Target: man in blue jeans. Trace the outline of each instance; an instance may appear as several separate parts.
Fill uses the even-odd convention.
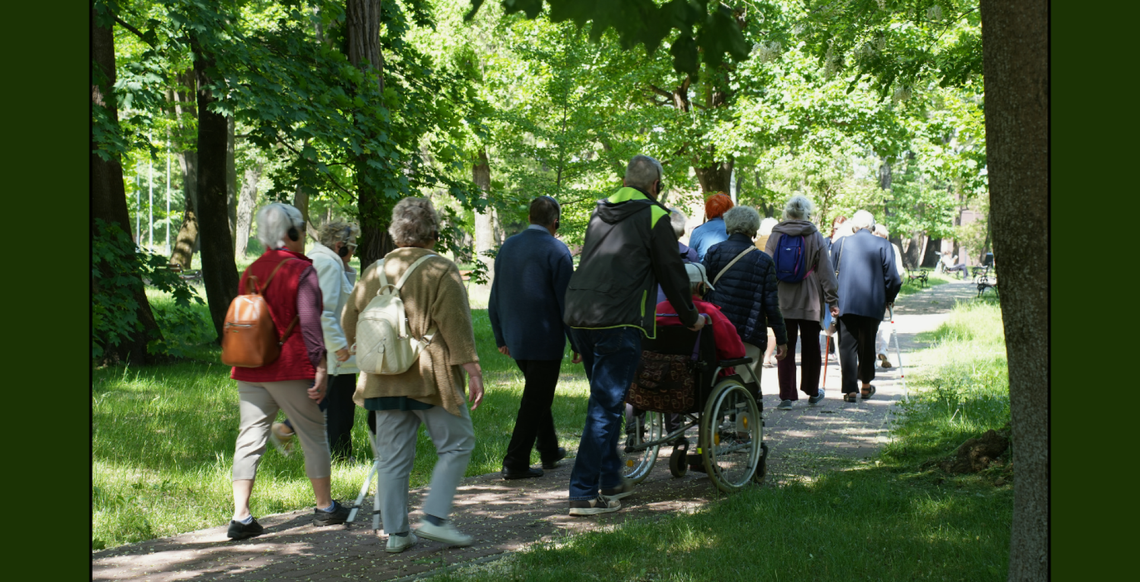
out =
[[[569,514],[581,516],[615,512],[622,506],[618,500],[632,494],[633,486],[622,478],[621,458],[617,450],[626,395],[640,359],[642,336],[656,337],[655,308],[658,282],[677,312],[682,324],[695,331],[704,326],[706,319],[698,314],[689,295],[689,281],[678,252],[669,210],[656,201],[662,189],[662,166],[656,159],[639,155],[630,160],[621,190],[599,202],[588,224],[580,264],[569,281],[565,302],[565,323],[570,326],[573,343],[581,353],[590,387],[587,416],[569,485]]]

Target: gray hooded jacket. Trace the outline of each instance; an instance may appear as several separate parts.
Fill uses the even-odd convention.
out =
[[[804,244],[807,268],[811,271],[801,282],[795,283],[780,281],[778,287],[779,305],[785,319],[793,319],[821,321],[826,308],[824,304],[838,305],[838,284],[828,256],[823,237],[811,222],[804,220],[787,220],[776,225],[766,243],[765,252],[774,257],[781,235],[796,236],[804,236]]]

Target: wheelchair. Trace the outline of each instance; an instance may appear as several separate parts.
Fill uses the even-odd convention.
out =
[[[624,441],[623,472],[624,476],[635,484],[643,481],[652,470],[662,445],[673,445],[669,460],[670,472],[675,477],[684,477],[690,468],[705,472],[720,491],[732,492],[765,478],[768,447],[763,442],[763,409],[758,380],[747,365],[753,361],[749,357],[718,361],[712,329],[694,332],[680,326],[658,326],[656,339],[643,339],[643,352],[689,356],[688,368],[694,376],[695,402],[685,410],[644,409],[644,413],[633,414],[627,400]],[[721,370],[739,366],[752,379],[746,382],[739,374],[718,377]],[[678,425],[667,430],[666,414],[679,414]],[[697,446],[693,452],[685,434],[697,430]],[[643,365],[638,366],[638,377],[642,374]]]

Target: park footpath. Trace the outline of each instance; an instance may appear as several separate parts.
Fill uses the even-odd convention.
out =
[[[92,553],[93,580],[171,581],[182,580],[408,580],[430,576],[449,569],[493,561],[536,542],[555,541],[581,532],[609,529],[624,522],[692,511],[723,497],[702,473],[691,472],[683,478],[673,478],[668,471],[668,447],[662,447],[656,467],[616,513],[586,518],[567,516],[567,493],[572,457],[540,478],[507,482],[496,473],[464,479],[457,493],[452,519],[459,530],[476,538],[468,548],[451,548],[426,539],[399,555],[384,552],[386,538],[371,527],[371,496],[365,499],[363,512],[348,526],[315,527],[311,523],[312,509],[257,518],[268,532],[258,537],[231,543],[226,536],[226,525]],[[780,411],[775,368],[763,369],[762,383],[766,442],[770,448],[766,486],[811,479],[825,472],[848,467],[875,454],[888,441],[895,405],[906,396],[903,374],[914,364],[908,356],[924,346],[916,335],[936,329],[943,322],[956,301],[972,301],[978,290],[968,281],[956,281],[899,298],[895,307],[895,327],[904,367],[900,370],[893,341],[889,352],[894,368],[877,373],[875,397],[854,404],[841,401],[839,368],[832,357],[827,368],[825,401],[811,408],[803,394],[790,411]],[[423,514],[419,511],[425,491],[421,489],[410,492],[411,522],[414,528]]]

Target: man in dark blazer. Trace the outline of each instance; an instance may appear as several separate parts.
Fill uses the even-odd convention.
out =
[[[531,449],[538,448],[543,468],[552,469],[567,453],[558,444],[551,409],[569,330],[563,322],[566,289],[573,272],[572,258],[567,246],[553,236],[560,224],[560,207],[552,197],[542,196],[532,201],[529,211],[530,227],[505,241],[496,258],[488,312],[499,351],[515,360],[526,381],[513,433],[503,462],[502,477],[509,480],[543,476],[543,470],[530,467]],[[575,349],[573,363],[581,360]]]
[[[854,233],[835,241],[831,255],[838,273],[839,317],[839,349],[842,373],[842,390],[845,402],[856,402],[857,382],[863,383],[859,390],[863,399],[871,398],[877,389],[869,383],[874,379],[876,358],[875,339],[886,306],[893,303],[902,285],[901,279],[896,270],[894,252],[889,241],[875,236],[871,233],[876,221],[868,211],[857,211],[851,221]]]

